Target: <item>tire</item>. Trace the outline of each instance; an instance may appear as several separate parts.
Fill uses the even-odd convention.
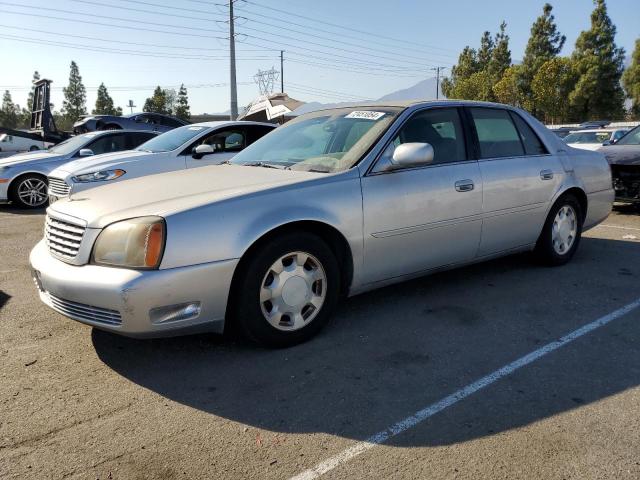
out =
[[[9,191],[9,198],[14,205],[24,209],[34,209],[43,207],[48,203],[47,188],[47,180],[45,176],[34,174],[26,174],[12,181]]]
[[[336,306],[340,289],[340,272],[336,258],[329,246],[317,236],[304,232],[292,232],[273,238],[249,254],[248,258],[241,262],[232,288],[228,320],[248,339],[264,346],[279,348],[292,346],[312,338],[327,324]]]
[[[40,150],[38,146],[32,145],[29,149],[30,153],[31,152],[35,151]]]
[[[550,211],[536,245],[535,251],[539,259],[544,263],[551,266],[563,265],[569,262],[575,253],[580,243],[583,221],[583,214],[581,204],[574,195],[566,194],[559,198],[553,206]]]

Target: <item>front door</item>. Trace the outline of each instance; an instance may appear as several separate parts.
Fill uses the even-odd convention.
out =
[[[364,262],[365,282],[370,283],[430,270],[439,267],[468,261],[474,258],[481,236],[482,191],[483,187],[478,162],[469,159],[459,110],[455,108],[433,108],[418,112],[408,119],[376,164],[372,172],[362,178],[364,226]],[[387,169],[389,159],[397,145],[410,142],[430,143],[434,150],[434,161],[428,166],[403,169]]]
[[[195,168],[210,165],[217,165],[229,160],[246,146],[246,133],[244,128],[240,127],[231,127],[214,131],[207,135],[201,138],[191,146],[185,154],[185,161],[187,168]],[[196,147],[203,144],[212,146],[213,152],[198,158],[194,155]]]

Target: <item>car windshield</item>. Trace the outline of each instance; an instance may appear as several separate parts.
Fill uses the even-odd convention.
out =
[[[617,143],[617,145],[640,145],[640,126],[637,126],[632,130],[622,137]]]
[[[589,132],[575,132],[570,134],[564,138],[566,143],[587,144],[593,144],[602,143],[610,139],[611,132],[595,131],[591,131]]]
[[[180,147],[205,131],[209,127],[192,125],[188,125],[171,130],[147,141],[139,146],[136,150],[141,151],[156,153],[172,151]]]
[[[66,155],[74,152],[79,149],[84,147],[92,140],[97,136],[101,134],[93,133],[89,133],[72,137],[48,149],[49,152],[60,155]]]
[[[386,107],[359,107],[327,110],[306,114],[276,129],[235,156],[229,163],[240,165],[262,166],[327,173],[345,170],[353,166],[391,124],[402,109]]]

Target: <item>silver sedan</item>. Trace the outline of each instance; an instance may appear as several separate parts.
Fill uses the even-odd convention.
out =
[[[311,338],[328,322],[339,298],[437,271],[531,249],[547,265],[563,265],[576,253],[582,232],[607,218],[613,198],[610,168],[601,153],[571,149],[526,112],[499,104],[452,101],[357,106],[320,111],[304,115],[273,131],[223,165],[149,176],[85,191],[58,202],[48,209],[45,237],[31,252],[31,264],[41,300],[58,312],[95,327],[130,336],[172,335],[205,330],[219,332],[232,322],[249,338],[270,346],[288,346]]]

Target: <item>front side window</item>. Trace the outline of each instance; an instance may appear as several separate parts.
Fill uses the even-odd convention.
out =
[[[505,157],[524,156],[524,149],[517,130],[510,116],[508,111],[501,109],[479,108],[470,108],[469,110],[472,116],[474,125],[476,130],[480,149],[480,157],[484,159]]]
[[[214,132],[199,139],[190,146],[187,150],[192,153],[195,152],[196,147],[200,145],[211,145],[216,153],[225,152],[236,152],[242,150],[245,145],[245,135],[241,130],[235,129],[233,130],[219,130]]]
[[[231,164],[244,165],[267,164],[275,167],[326,173],[342,171],[355,165],[393,122],[402,109],[391,107],[360,107],[358,108],[343,108],[320,111],[307,114],[295,119],[276,129],[268,135],[246,148],[232,159]]]
[[[618,143],[618,145],[640,145],[640,126],[637,126],[622,137]]]
[[[438,108],[416,113],[405,123],[382,155],[379,167],[390,162],[396,147],[404,143],[429,143],[434,149],[434,159],[432,164],[441,164],[467,160],[465,139],[459,113],[457,108]]]

